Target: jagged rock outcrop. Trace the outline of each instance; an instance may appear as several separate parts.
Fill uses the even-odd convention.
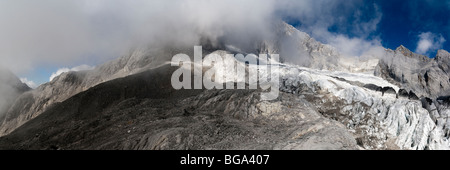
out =
[[[450,53],[444,50],[438,50],[437,55],[436,54],[435,60],[438,64],[438,67],[444,71],[445,73],[449,74],[450,68]]]
[[[443,94],[448,94],[450,89],[450,81],[448,72],[448,51],[440,50],[435,58],[433,59],[412,52],[403,46],[399,46],[395,51],[391,50],[386,50],[375,70],[374,74],[402,87],[404,89],[413,91],[418,96],[423,96],[433,98],[435,98]]]

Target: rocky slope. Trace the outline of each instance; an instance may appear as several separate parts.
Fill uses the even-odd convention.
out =
[[[284,92],[277,101],[260,101],[260,90],[174,90],[170,84],[170,76],[175,68],[166,65],[152,70],[103,83],[78,94],[63,102],[54,105],[39,116],[29,121],[10,134],[0,138],[0,148],[5,149],[358,149],[356,141],[341,123],[323,117],[310,102]]]
[[[80,92],[84,91],[100,83],[137,73],[150,68],[156,67],[166,62],[168,58],[178,53],[183,50],[177,49],[150,49],[141,47],[130,50],[130,53],[117,59],[98,66],[93,70],[77,72],[68,72],[60,75],[50,82],[42,85],[32,91],[22,94],[13,104],[4,115],[4,119],[0,121],[0,136],[6,135],[21,125],[39,115],[54,103],[61,102]]]

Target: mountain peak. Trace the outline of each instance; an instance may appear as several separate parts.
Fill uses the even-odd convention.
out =
[[[449,73],[450,71],[450,53],[445,50],[438,50],[437,54],[435,58],[435,60],[438,64],[439,68],[443,70],[444,72]]]
[[[407,49],[405,46],[401,45],[398,47],[397,46],[397,50],[400,49]]]
[[[430,58],[424,55],[415,53],[410,50],[404,46],[402,45],[401,45],[394,51],[397,53],[399,53],[403,55],[404,56],[411,58],[417,59],[421,61],[422,62],[426,62],[430,61]]]
[[[436,58],[440,58],[445,57],[450,58],[450,53],[448,51],[441,49],[440,51],[439,49],[436,55]]]
[[[400,52],[404,55],[407,56],[411,56],[413,52],[409,50],[409,49],[402,45],[401,45],[395,50],[399,52]]]

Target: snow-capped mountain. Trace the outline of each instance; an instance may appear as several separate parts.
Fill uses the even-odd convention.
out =
[[[319,42],[288,24],[281,22],[274,25],[275,36],[254,43],[254,49],[244,49],[232,44],[222,44],[216,47],[205,44],[204,53],[211,52],[223,56],[228,53],[279,53],[283,65],[273,70],[280,74],[280,97],[275,101],[260,101],[259,90],[174,90],[170,85],[170,76],[174,69],[167,63],[173,55],[183,52],[192,56],[193,48],[156,48],[146,47],[130,50],[130,54],[104,64],[88,71],[63,73],[52,81],[20,96],[8,111],[0,127],[0,135],[7,135],[0,139],[0,148],[49,149],[205,149],[450,149],[449,136],[450,131],[449,106],[449,53],[441,49],[434,59],[414,53],[402,46],[395,50],[385,49],[382,55],[360,58],[343,56],[333,47]],[[266,76],[267,70],[262,69],[258,73]]]

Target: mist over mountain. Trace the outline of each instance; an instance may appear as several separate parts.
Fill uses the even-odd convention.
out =
[[[4,118],[6,113],[10,107],[21,94],[27,91],[31,90],[32,89],[25,84],[21,82],[19,78],[15,76],[12,72],[6,69],[2,68],[0,68],[0,121],[3,121]]]

